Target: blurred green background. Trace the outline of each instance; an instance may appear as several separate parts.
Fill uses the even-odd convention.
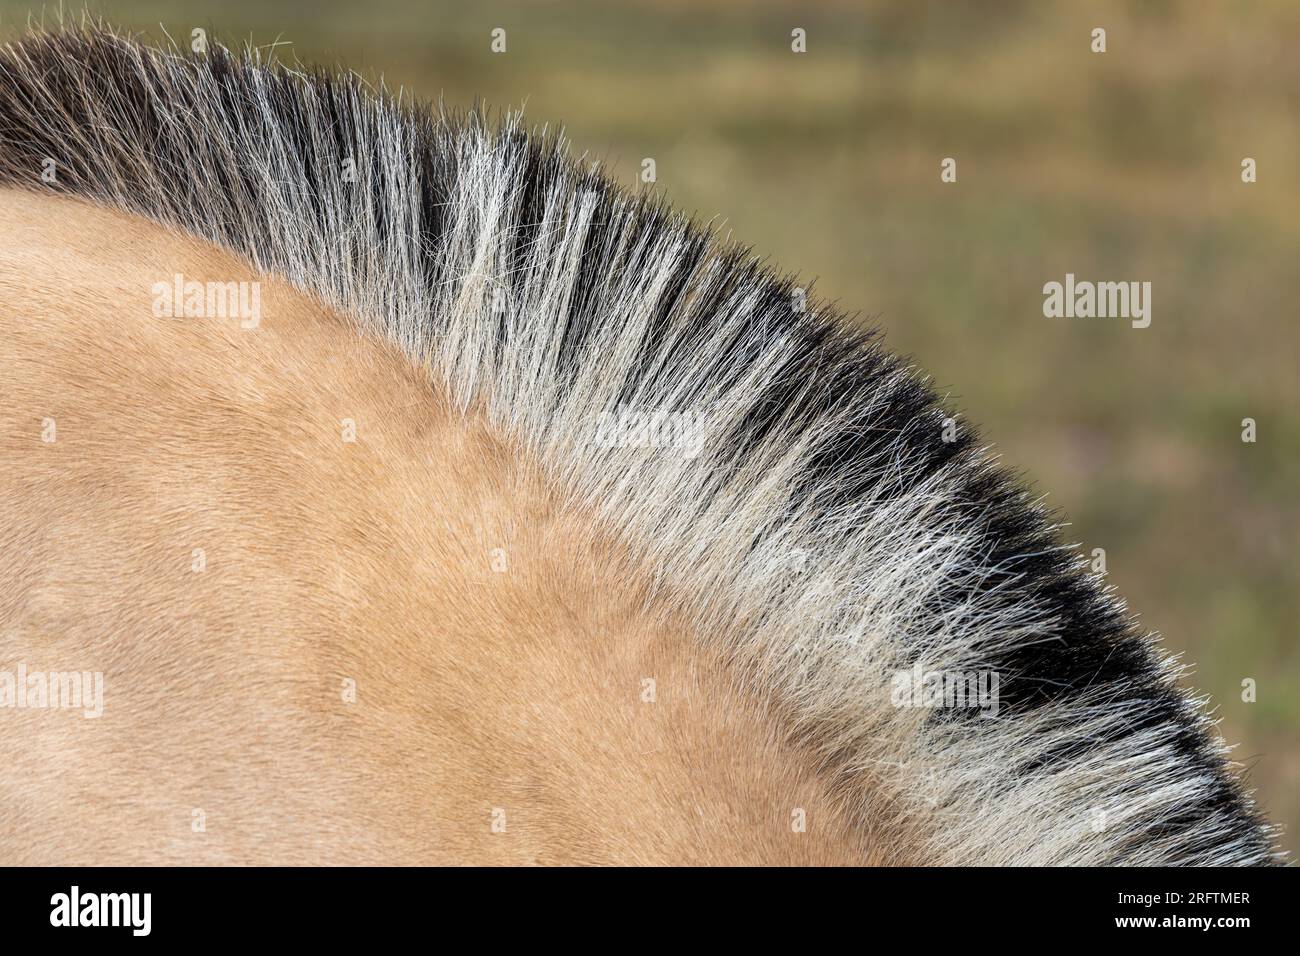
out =
[[[123,0],[89,6],[123,27],[184,40],[197,25],[228,42],[282,43],[280,56],[345,66],[452,106],[524,107],[527,120],[564,124],[577,150],[605,160],[624,182],[635,185],[643,156],[656,158],[659,186],[677,205],[718,223],[866,323],[883,327],[889,346],[912,357],[1070,521],[1069,539],[1107,551],[1110,577],[1149,629],[1196,666],[1193,684],[1210,697],[1268,815],[1287,827],[1283,845],[1300,847],[1300,671],[1297,567],[1300,418],[1296,295],[1300,288],[1300,5],[1287,2],[944,3],[534,2],[326,2]],[[1044,319],[1042,286],[1068,272],[1082,279],[1152,281],[1153,325],[1137,331],[1122,320]],[[0,0],[0,34],[12,38],[40,7]],[[1258,161],[1258,183],[1242,184],[1240,163],[1247,155]],[[939,182],[943,157],[957,159],[958,182]],[[792,28],[807,30],[807,54],[790,52]],[[1092,28],[1107,29],[1107,53],[1090,52]],[[507,53],[489,51],[490,31],[507,30]],[[1240,441],[1245,416],[1258,421],[1258,443]],[[1245,677],[1259,685],[1256,703],[1240,699]]]

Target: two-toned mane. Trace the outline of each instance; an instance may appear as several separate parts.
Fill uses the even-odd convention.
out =
[[[16,862],[893,862],[927,864],[1257,864],[1276,855],[1200,701],[1178,687],[1178,669],[963,420],[939,402],[920,373],[762,261],[648,195],[632,195],[554,138],[475,114],[452,116],[369,89],[351,74],[296,70],[214,45],[202,54],[155,48],[96,27],[30,35],[0,52],[0,405],[0,650],[10,663],[105,672],[104,715],[93,722],[47,711],[11,711],[30,745],[0,738],[0,858]],[[178,275],[204,282],[261,282],[261,321],[157,316],[151,290]],[[899,706],[893,693],[899,673],[996,675],[997,710]],[[700,430],[690,449],[600,439],[601,423],[630,409],[686,418]],[[87,850],[45,838],[54,806],[117,827]]]

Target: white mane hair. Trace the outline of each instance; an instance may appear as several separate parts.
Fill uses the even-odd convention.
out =
[[[529,134],[516,118],[454,117],[370,90],[355,76],[289,69],[253,52],[156,50],[96,25],[29,35],[0,51],[0,185],[78,195],[213,241],[385,334],[464,410],[477,409],[539,461],[570,502],[615,530],[656,577],[658,605],[687,611],[707,640],[724,649],[751,692],[773,701],[833,789],[849,801],[860,821],[901,820],[916,834],[915,861],[938,864],[1257,864],[1279,859],[1203,708],[1175,684],[1179,669],[1135,625],[1121,602],[1058,537],[1050,515],[994,463],[969,426],[949,416],[917,373],[776,273],[654,198],[624,192],[598,168],[573,160],[559,136]],[[922,672],[995,672],[1001,683],[996,717],[968,708],[898,707],[890,696],[894,674],[920,666]],[[625,407],[698,414],[707,427],[697,455],[595,441],[598,420]],[[57,164],[54,183],[40,178],[49,158]]]

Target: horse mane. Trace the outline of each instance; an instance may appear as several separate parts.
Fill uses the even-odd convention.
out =
[[[1259,820],[1201,700],[1178,687],[1179,668],[1132,620],[1123,603],[1060,537],[1052,515],[992,458],[970,425],[943,407],[920,374],[759,259],[648,195],[626,192],[597,166],[572,158],[561,135],[529,132],[517,116],[452,115],[370,88],[354,75],[288,68],[255,51],[157,49],[97,24],[31,33],[0,51],[0,186],[77,195],[212,241],[288,281],[395,342],[461,410],[477,409],[537,458],[568,501],[615,530],[658,581],[655,600],[688,612],[752,691],[776,702],[796,739],[861,817],[905,819],[918,835],[918,862],[969,864],[1253,864],[1277,860],[1272,831]],[[921,669],[999,674],[998,715],[967,708],[906,708],[891,703],[891,675]],[[593,439],[600,418],[630,408],[696,414],[706,428],[697,455],[625,447]]]

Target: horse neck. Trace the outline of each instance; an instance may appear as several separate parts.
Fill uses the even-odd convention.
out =
[[[6,328],[11,436],[0,469],[3,575],[14,596],[2,609],[13,656],[36,667],[102,670],[107,688],[103,721],[44,722],[5,737],[5,764],[36,774],[53,755],[76,754],[65,771],[117,799],[147,788],[156,812],[95,820],[120,800],[70,803],[57,798],[27,808],[49,828],[48,860],[84,852],[57,834],[104,833],[89,851],[120,862],[273,861],[830,862],[898,860],[898,842],[851,823],[849,810],[787,733],[780,714],[682,618],[660,608],[644,574],[617,541],[559,495],[530,456],[475,414],[454,410],[409,358],[298,291],[215,248],[139,219],[72,200],[0,191],[0,319]],[[159,314],[164,285],[256,289],[259,316]],[[221,824],[192,840],[188,813],[206,808]],[[56,440],[43,443],[32,429],[52,419]]]

